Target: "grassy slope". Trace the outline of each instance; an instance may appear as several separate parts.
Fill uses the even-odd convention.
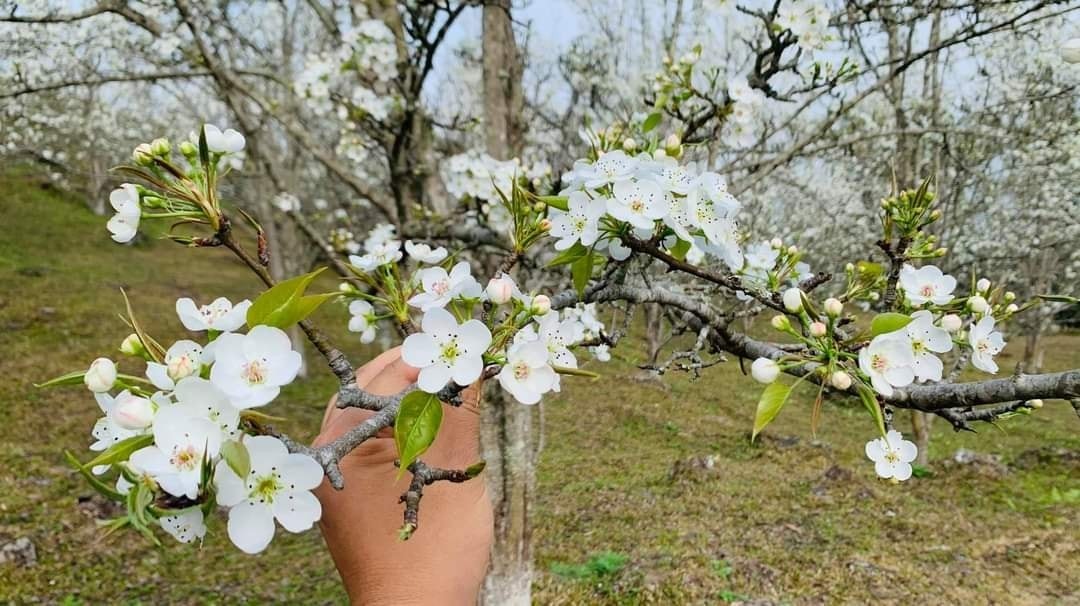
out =
[[[746,438],[758,389],[731,363],[712,369],[696,384],[681,376],[668,376],[667,385],[635,381],[634,351],[624,349],[597,383],[574,384],[545,408],[547,435],[536,504],[537,601],[543,603],[709,603],[750,598],[802,603],[923,601],[1033,603],[1078,599],[1068,579],[1080,577],[1077,463],[1055,455],[1039,459],[1023,452],[1036,448],[1080,450],[1076,419],[1067,405],[1055,401],[1034,416],[1007,422],[1004,433],[986,426],[979,436],[957,435],[938,423],[932,456],[941,461],[960,447],[1002,455],[1008,467],[934,465],[935,476],[896,487],[878,482],[860,450],[873,429],[857,409],[828,405],[816,440],[809,434],[805,399],[792,403],[755,447]],[[121,286],[128,290],[144,323],[164,341],[182,336],[171,306],[176,297],[250,296],[258,285],[220,250],[183,251],[164,241],[123,248],[108,241],[102,222],[75,203],[41,191],[27,179],[1,181],[0,288],[0,466],[10,471],[0,474],[0,542],[27,535],[37,545],[39,564],[31,569],[0,565],[0,602],[253,602],[334,603],[343,597],[318,533],[280,534],[266,554],[251,559],[229,547],[219,519],[202,550],[171,544],[159,550],[128,534],[101,541],[93,520],[112,514],[62,462],[60,449],[83,450],[98,409],[82,389],[37,391],[29,383],[76,368],[113,349],[126,332],[115,316]],[[310,437],[333,381],[317,367],[312,378],[291,387],[270,412],[289,415],[294,433]],[[1053,368],[1080,364],[1075,338],[1055,337],[1047,354]],[[715,454],[714,468],[671,475],[674,461]],[[341,309],[320,311],[323,326],[342,327]],[[353,345],[356,360],[368,353]]]

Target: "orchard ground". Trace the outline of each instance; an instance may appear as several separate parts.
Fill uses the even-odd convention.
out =
[[[699,381],[673,372],[663,382],[641,378],[642,352],[627,338],[607,365],[588,364],[604,376],[598,380],[566,379],[562,396],[548,399],[544,408],[546,438],[534,504],[535,602],[544,604],[755,603],[1080,603],[1080,421],[1067,403],[1053,400],[1035,414],[1005,421],[999,429],[982,424],[978,435],[954,433],[941,419],[935,422],[929,474],[896,486],[877,480],[862,448],[874,431],[860,406],[828,401],[816,437],[809,430],[811,391],[803,391],[752,446],[748,438],[759,386],[743,375],[736,360],[708,369]],[[142,323],[164,343],[184,335],[172,308],[177,298],[254,297],[258,282],[222,249],[185,250],[167,241],[146,239],[132,247],[110,242],[102,219],[60,192],[44,190],[32,176],[16,175],[0,179],[0,352],[0,467],[0,547],[27,537],[36,550],[36,563],[0,562],[0,603],[340,603],[345,597],[319,533],[280,534],[265,554],[251,558],[232,547],[217,516],[203,546],[181,545],[162,535],[162,549],[129,532],[104,539],[96,521],[120,515],[64,463],[61,450],[70,449],[84,458],[98,407],[84,388],[37,390],[31,384],[87,365],[95,356],[111,355],[128,330],[117,317],[126,288]],[[312,438],[335,381],[310,351],[311,376],[289,387],[267,412],[288,417],[285,428],[299,437]],[[359,363],[376,353],[344,330],[348,314],[332,304],[316,316]],[[1080,366],[1080,335],[1054,335],[1047,342],[1047,371]],[[1018,339],[1001,357],[1004,374],[1011,371],[1021,347]],[[954,462],[959,449],[976,452],[975,463]],[[126,359],[121,368],[140,370]]]

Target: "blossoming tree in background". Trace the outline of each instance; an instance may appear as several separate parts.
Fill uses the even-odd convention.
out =
[[[190,118],[194,133],[151,131],[122,140],[188,136],[178,145],[159,139],[140,145],[109,200],[115,213],[106,226],[115,241],[131,241],[145,220],[182,221],[171,237],[194,248],[226,248],[242,258],[269,288],[247,303],[178,301],[178,321],[201,336],[162,347],[128,314],[135,332],[124,352],[146,361],[145,377],[113,376],[108,359],[59,382],[86,381],[106,414],[93,432],[102,455],[78,464],[95,486],[128,505],[127,523],[147,533],[156,524],[184,541],[200,535],[214,507],[228,508],[230,538],[248,552],[265,548],[275,524],[298,531],[318,517],[308,493],[314,466],[339,486],[338,459],[384,427],[396,428],[403,472],[420,492],[427,481],[468,480],[482,469],[434,470],[421,460],[446,405],[455,405],[462,386],[484,377],[520,411],[577,380],[579,360],[607,360],[643,308],[657,331],[648,372],[706,372],[727,354],[750,362],[748,372],[764,386],[753,433],[761,431],[798,391],[813,396],[812,426],[830,398],[858,398],[869,413],[866,454],[881,477],[906,480],[919,450],[890,427],[899,408],[946,418],[956,429],[1033,411],[1045,397],[1076,398],[1075,372],[955,383],[964,367],[994,373],[1006,326],[1056,312],[1037,296],[1073,288],[1070,280],[1012,286],[1042,271],[1016,272],[1017,258],[998,258],[1001,231],[1041,249],[1042,268],[1072,263],[1052,255],[1075,237],[1073,221],[1052,238],[1043,236],[1048,216],[1070,221],[1076,171],[1051,160],[1075,145],[1075,106],[1069,102],[1071,48],[1045,34],[1068,22],[1073,7],[1044,2],[910,4],[795,2],[727,3],[693,14],[679,2],[583,2],[582,14],[609,27],[587,29],[560,55],[517,48],[508,3],[484,5],[484,48],[461,47],[462,65],[443,76],[437,103],[430,99],[436,51],[473,3],[307,2],[294,6],[175,2],[102,4],[76,14],[62,2],[38,13],[6,6],[0,24],[23,34],[0,44],[66,47],[69,28],[84,49],[99,40],[111,60],[15,74],[3,97],[27,100],[46,93],[70,104],[68,91],[132,85],[152,98],[197,94],[237,129],[206,126],[181,103],[161,113]],[[280,338],[299,326],[341,382],[338,404],[377,410],[371,422],[333,444],[310,449],[278,433],[258,411],[295,377],[299,345]],[[393,342],[393,324],[405,333],[405,360],[422,371],[417,390],[387,399],[358,391],[349,362],[304,318],[331,299],[348,302],[348,326],[362,342]],[[335,293],[307,294],[316,257],[332,267],[347,284]],[[1012,38],[1040,52],[1039,66],[1014,79]],[[961,83],[983,71],[995,95],[972,99]],[[286,479],[255,465],[252,452],[298,471]],[[768,317],[776,339],[751,339],[747,326]],[[167,421],[203,438],[200,445],[154,427]],[[416,531],[417,501],[407,503],[402,535]],[[17,152],[41,132],[18,121]],[[1052,106],[1060,137],[1034,125]],[[86,37],[101,20],[128,36]],[[666,340],[661,331],[692,336],[690,347]]]

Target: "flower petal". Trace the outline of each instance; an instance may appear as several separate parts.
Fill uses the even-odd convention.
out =
[[[261,552],[269,545],[274,535],[274,517],[270,506],[249,499],[231,508],[229,513],[228,528],[228,534],[231,541],[240,549],[246,553],[253,554]]]
[[[281,525],[287,530],[295,533],[310,529],[314,523],[320,519],[322,511],[321,504],[314,494],[306,490],[284,491],[276,495],[273,505],[273,514]]]

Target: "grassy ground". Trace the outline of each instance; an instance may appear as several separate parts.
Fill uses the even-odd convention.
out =
[[[932,450],[932,475],[898,486],[878,482],[860,452],[873,429],[857,408],[829,404],[816,438],[809,433],[806,399],[791,404],[754,447],[747,440],[757,388],[731,363],[711,369],[699,382],[669,375],[664,384],[635,380],[636,351],[623,348],[596,383],[576,383],[545,407],[546,443],[535,505],[536,601],[547,604],[716,603],[761,600],[783,603],[1079,603],[1075,580],[1080,577],[1080,477],[1078,421],[1065,403],[1052,401],[1036,415],[1008,421],[1000,431],[986,425],[979,435],[958,435],[938,423]],[[230,547],[219,519],[202,550],[170,543],[160,550],[129,534],[102,541],[94,521],[116,514],[62,463],[62,448],[83,452],[98,409],[83,389],[36,391],[30,383],[79,367],[114,348],[127,331],[116,317],[122,287],[128,291],[143,322],[165,341],[182,335],[171,306],[177,297],[251,296],[257,283],[220,250],[183,251],[164,241],[123,248],[109,241],[101,218],[21,177],[0,181],[0,353],[0,508],[0,545],[25,536],[37,547],[37,565],[0,564],[0,603],[338,603],[344,597],[318,533],[280,534],[267,553],[252,558]],[[269,412],[288,415],[293,434],[311,436],[333,380],[319,367],[310,379],[292,386]],[[1077,337],[1052,337],[1047,360],[1052,369],[1080,365]],[[960,447],[999,457],[1001,462],[947,464]],[[320,324],[340,330],[345,318],[340,308],[320,311]],[[371,354],[354,345],[350,349],[358,361]]]

